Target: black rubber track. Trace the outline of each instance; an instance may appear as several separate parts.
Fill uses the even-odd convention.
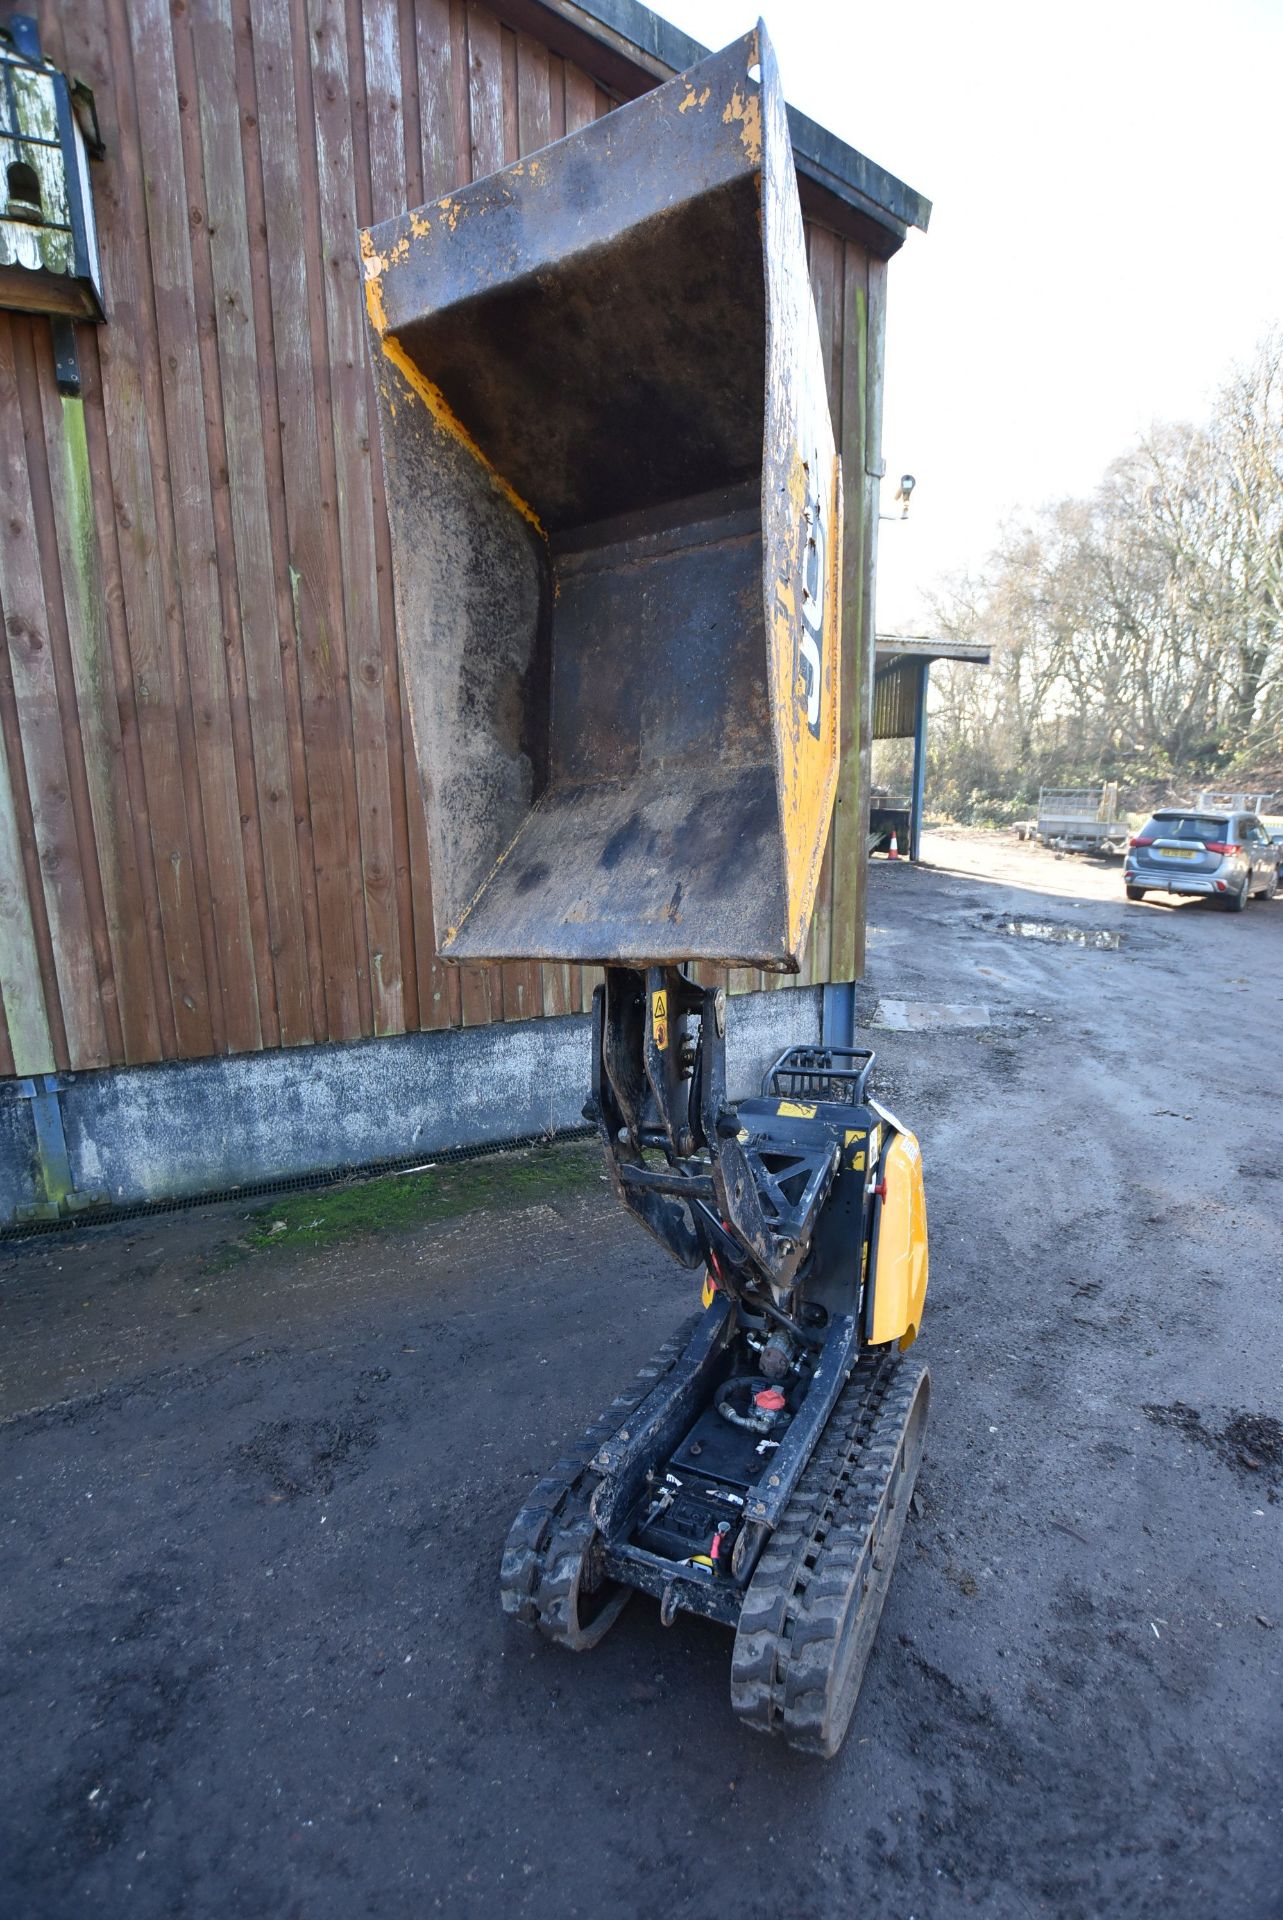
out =
[[[615,1436],[626,1420],[676,1364],[700,1321],[697,1314],[680,1328],[579,1441],[535,1487],[513,1522],[501,1561],[500,1590],[503,1611],[574,1651],[594,1647],[622,1611],[633,1589],[602,1581],[597,1563],[598,1541],[588,1506],[600,1478],[590,1464],[602,1444]]]
[[[799,1750],[829,1758],[837,1752],[848,1729],[887,1591],[921,1455],[929,1395],[929,1375],[925,1366],[882,1354],[860,1360],[774,1534],[768,1541],[745,1596],[732,1657],[731,1701],[741,1720],[758,1731],[780,1735]]]

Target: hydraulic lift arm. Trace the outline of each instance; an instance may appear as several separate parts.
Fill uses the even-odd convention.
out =
[[[778,1151],[768,1166],[726,1096],[726,990],[697,986],[679,968],[609,968],[593,1002],[593,1092],[584,1114],[598,1127],[620,1202],[685,1266],[706,1265],[738,1292],[768,1292],[776,1310],[788,1300],[841,1157],[835,1141],[797,1147],[782,1164]],[[663,1171],[646,1165],[646,1150],[664,1155]]]

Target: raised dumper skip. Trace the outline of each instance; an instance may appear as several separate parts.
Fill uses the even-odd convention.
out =
[[[689,978],[692,960],[795,972],[804,948],[836,786],[842,481],[830,423],[786,110],[771,46],[757,31],[539,154],[361,236],[392,532],[399,635],[424,786],[442,955],[457,961],[535,960],[598,963],[590,1101],[618,1200],[702,1283],[702,1310],[527,1498],[502,1556],[505,1610],[572,1649],[595,1645],[635,1590],[733,1628],[732,1705],[748,1724],[829,1756],[846,1733],[890,1576],[923,1443],[929,1376],[904,1355],[920,1326],[927,1279],[925,1207],[917,1141],[869,1095],[871,1053],[794,1048],[767,1074],[761,1097],[731,1105],[725,1092],[725,994]]]

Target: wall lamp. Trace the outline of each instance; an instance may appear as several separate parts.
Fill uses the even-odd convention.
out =
[[[901,504],[902,510],[899,515],[879,515],[879,520],[907,519],[911,497],[916,485],[915,476],[906,472],[901,477],[894,499],[897,504]]]

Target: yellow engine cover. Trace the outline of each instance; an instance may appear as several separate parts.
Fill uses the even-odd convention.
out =
[[[902,1351],[914,1342],[920,1328],[928,1280],[928,1248],[925,1194],[919,1142],[911,1132],[897,1132],[886,1149],[881,1171],[885,1189],[878,1228],[871,1339],[873,1346],[897,1341]]]

